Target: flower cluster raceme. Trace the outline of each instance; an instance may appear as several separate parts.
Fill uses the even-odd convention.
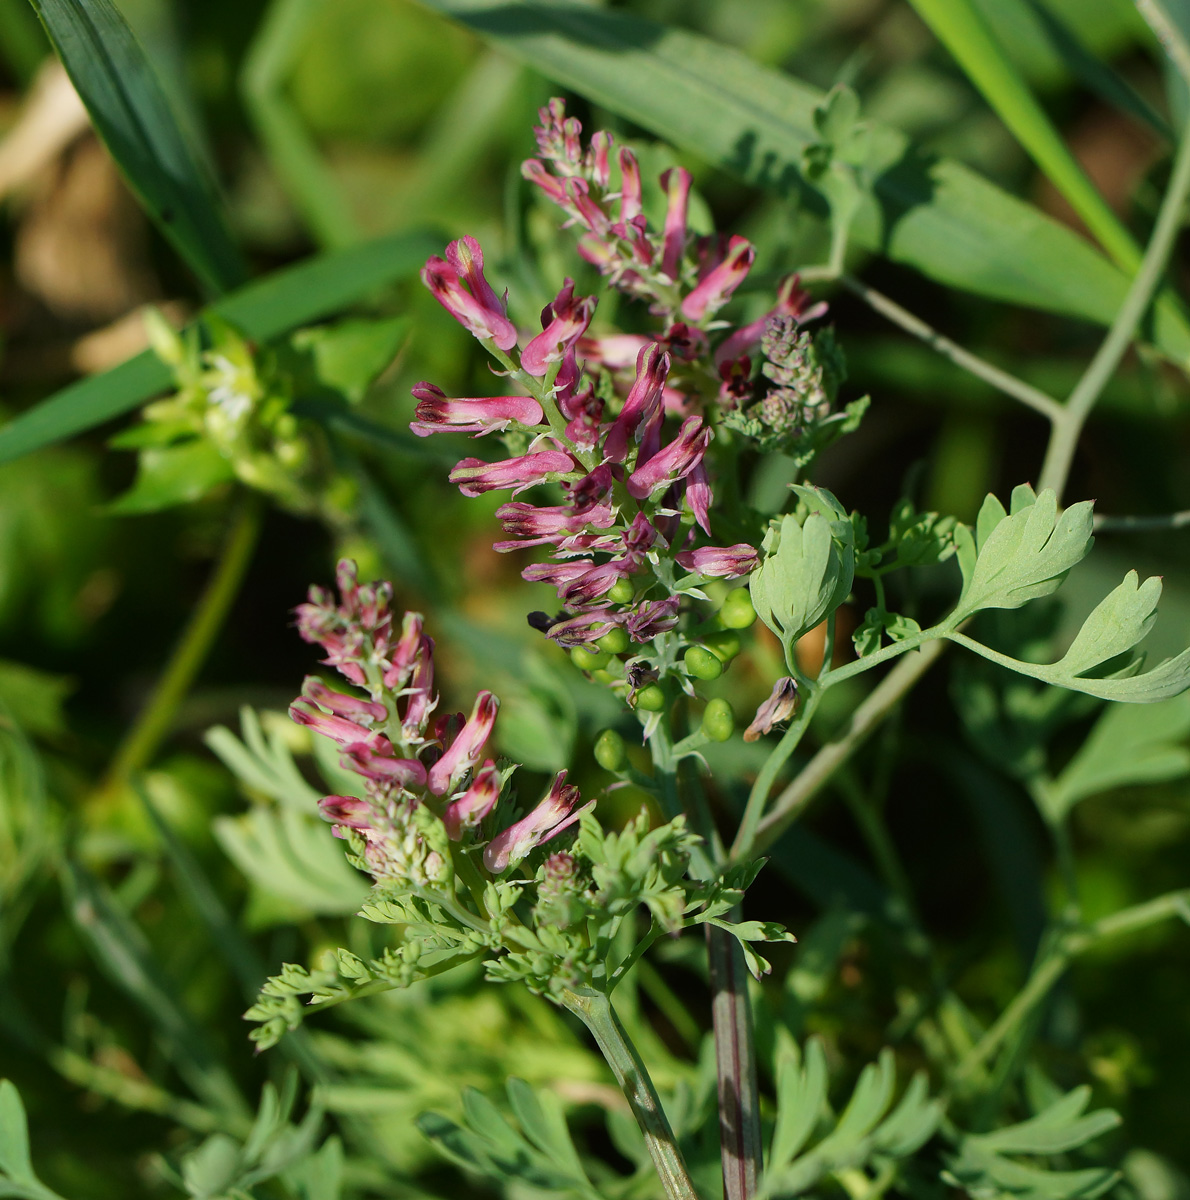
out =
[[[376,879],[416,887],[440,885],[453,875],[451,842],[465,849],[479,845],[486,826],[498,826],[499,800],[509,773],[484,754],[500,706],[492,692],[480,691],[469,714],[435,715],[439,699],[434,691],[434,644],[417,613],[405,613],[398,628],[393,614],[391,583],[359,584],[354,563],[344,559],[338,567],[339,600],[326,589],[311,587],[308,601],[296,610],[298,633],[327,653],[323,661],[367,693],[366,697],[334,690],[316,677],[308,677],[289,711],[293,720],[331,739],[342,749],[341,764],[360,778],[359,795],[327,795],[319,806],[338,836],[358,839],[360,865]],[[543,799],[528,815],[493,834],[482,851],[483,866],[495,877],[515,866],[535,848],[571,827],[594,802],[580,808],[578,791],[561,772]]]

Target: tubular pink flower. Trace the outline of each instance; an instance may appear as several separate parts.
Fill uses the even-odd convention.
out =
[[[403,618],[401,635],[392,653],[390,663],[383,678],[384,686],[398,691],[404,687],[413,671],[419,654],[424,650],[423,626],[424,620],[421,614],[409,612]]]
[[[381,752],[391,753],[392,747],[387,738],[377,731],[364,727],[345,717],[325,712],[310,701],[299,698],[290,705],[289,714],[294,723],[312,728],[316,732],[328,737],[343,747],[362,745]]]
[[[484,277],[482,251],[475,239],[468,237],[452,243],[446,249],[448,261],[435,256],[430,258],[421,272],[421,278],[431,293],[448,312],[475,336],[481,340],[492,340],[499,349],[506,351],[515,346],[517,338],[515,327],[505,314],[504,306]]]
[[[564,181],[553,175],[539,159],[529,159],[522,163],[521,171],[524,178],[535,185],[554,203],[564,207],[569,203]]]
[[[637,610],[629,615],[625,625],[631,639],[641,644],[650,641],[660,633],[672,630],[677,624],[680,601],[678,596],[672,596],[663,600],[651,601],[641,605]]]
[[[449,482],[456,483],[464,496],[475,497],[490,491],[511,488],[514,495],[545,480],[552,475],[565,474],[578,469],[570,455],[557,451],[541,451],[494,463],[474,458],[464,458],[450,471]]]
[[[627,457],[630,440],[642,423],[648,424],[659,410],[662,392],[670,366],[670,357],[655,343],[650,343],[640,349],[637,358],[637,375],[623,406],[604,442],[604,457],[606,462],[623,462]]]
[[[686,297],[681,304],[681,313],[689,320],[700,321],[709,313],[713,314],[726,303],[748,274],[755,259],[755,249],[747,239],[734,235],[730,241],[727,254],[721,263],[712,269]]]
[[[714,499],[706,469],[705,462],[699,462],[686,478],[686,500],[697,523],[708,536],[710,535],[709,518],[709,507]]]
[[[660,181],[668,196],[668,203],[663,236],[663,253],[661,271],[675,282],[679,280],[682,257],[686,246],[688,200],[691,181],[691,174],[681,167],[668,170],[661,175]]]
[[[530,376],[539,377],[546,375],[551,365],[562,360],[566,353],[587,330],[598,302],[594,297],[575,298],[573,281],[567,278],[554,301],[544,309],[541,316],[543,331],[529,342],[521,356],[521,366]]]
[[[432,695],[434,672],[433,651],[434,639],[422,634],[413,667],[412,675],[407,688],[408,696],[405,712],[402,719],[402,735],[406,742],[417,742],[423,739],[427,723],[437,703],[437,698]]]
[[[597,640],[620,623],[617,613],[608,608],[602,608],[581,613],[565,619],[546,624],[545,631],[549,638],[564,646],[577,646],[589,644]]]
[[[385,720],[388,714],[383,704],[335,691],[316,676],[307,676],[303,682],[302,697],[337,716],[343,717],[368,726],[376,722]]]
[[[494,807],[499,797],[501,784],[500,773],[492,760],[488,758],[478,770],[466,792],[447,806],[443,815],[443,821],[449,838],[454,841],[460,841],[465,830],[477,827]]]
[[[425,786],[427,775],[425,766],[417,759],[404,759],[371,752],[367,747],[350,747],[345,751],[343,763],[358,774],[374,782],[406,789],[420,788]]]
[[[653,342],[651,338],[635,334],[617,334],[601,337],[584,336],[578,341],[576,349],[586,365],[592,367],[602,366],[614,371],[625,370],[637,363],[642,350]]]
[[[490,692],[482,691],[477,695],[470,718],[439,760],[430,767],[427,778],[428,789],[437,796],[449,793],[459,786],[465,776],[479,761],[485,744],[491,733],[499,706],[499,700]]]
[[[529,427],[541,424],[545,416],[540,404],[532,397],[448,398],[437,386],[421,381],[410,390],[418,402],[415,413],[416,419],[410,426],[412,432],[422,437],[441,432],[471,433],[477,436],[504,431],[514,422]]]
[[[711,429],[705,426],[701,417],[691,415],[683,423],[676,438],[628,476],[626,487],[632,496],[640,500],[690,474],[701,461],[711,440]]]
[[[611,229],[611,221],[601,207],[590,195],[588,183],[580,178],[571,178],[566,181],[567,206],[596,238],[604,238]]]
[[[579,788],[565,784],[567,771],[562,771],[556,777],[548,793],[529,814],[494,837],[483,852],[484,865],[491,874],[498,875],[519,862],[536,846],[552,839],[578,821],[582,814],[594,806],[594,800],[576,810],[575,806],[580,798]]]
[[[601,503],[579,511],[566,506],[535,507],[524,502],[515,501],[501,506],[495,513],[505,531],[520,540],[495,543],[495,549],[500,552],[553,542],[570,534],[583,532],[589,524],[597,528],[610,528],[617,518],[611,504]]]
[[[598,131],[591,136],[589,155],[589,168],[593,182],[602,190],[606,191],[610,181],[610,165],[609,158],[612,141],[611,135],[605,131]]]
[[[749,573],[757,566],[758,558],[756,550],[745,542],[727,547],[708,546],[677,554],[675,559],[683,569],[708,577],[735,578]]]
[[[322,818],[336,825],[360,831],[370,831],[375,818],[371,807],[367,801],[353,796],[329,795],[319,800],[319,811]],[[336,834],[342,836],[336,828]]]
[[[640,169],[635,155],[625,147],[619,150],[619,161],[621,172],[620,222],[627,225],[642,213],[642,187]]]
[[[746,742],[753,742],[772,730],[775,725],[788,719],[796,709],[798,694],[797,683],[790,677],[783,677],[776,682],[769,698],[760,705],[752,722],[743,735]]]

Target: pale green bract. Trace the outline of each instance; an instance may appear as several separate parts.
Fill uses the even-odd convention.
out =
[[[798,512],[785,515],[779,526],[771,526],[763,541],[764,559],[750,578],[751,601],[759,617],[781,640],[790,661],[794,643],[844,603],[852,587],[855,567],[854,531],[852,523],[837,499],[825,489],[796,485],[792,488],[802,501]]]

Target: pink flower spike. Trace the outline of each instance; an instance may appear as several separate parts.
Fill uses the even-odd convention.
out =
[[[497,875],[520,862],[534,847],[555,837],[578,821],[582,814],[594,806],[594,800],[576,810],[575,806],[580,798],[579,788],[565,784],[567,771],[562,771],[556,777],[548,793],[529,814],[494,837],[483,852],[484,865],[490,873]]]
[[[726,303],[748,274],[755,259],[755,249],[747,239],[734,235],[730,241],[727,254],[723,261],[708,273],[682,302],[681,312],[688,320],[701,321],[708,313],[713,314]]]
[[[540,404],[531,397],[507,397],[450,399],[436,386],[423,382],[413,386],[412,393],[419,402],[410,428],[416,435],[424,437],[439,432],[471,433],[478,436],[494,432],[502,432],[514,423],[530,427],[541,424],[545,417]]]
[[[537,159],[529,159],[522,163],[521,173],[524,178],[535,185],[552,201],[560,206],[564,206],[569,202],[564,182],[549,172],[543,163]]]
[[[355,746],[347,749],[342,760],[344,765],[374,782],[392,785],[404,789],[424,787],[426,782],[426,768],[419,760],[398,758],[373,753],[366,747]]]
[[[630,440],[642,422],[648,423],[659,410],[662,393],[670,365],[670,357],[655,343],[650,343],[640,349],[637,358],[637,375],[623,406],[604,442],[604,457],[607,462],[623,462],[627,457]]]
[[[705,426],[701,417],[691,416],[684,421],[676,438],[655,454],[642,466],[637,468],[627,479],[627,489],[634,498],[640,500],[686,476],[701,462],[711,439],[711,429]]]
[[[611,135],[605,131],[597,131],[590,139],[590,169],[592,180],[600,189],[606,191],[609,185],[610,177],[609,155],[612,141]]]
[[[642,187],[639,166],[634,154],[626,148],[620,148],[619,157],[621,177],[620,222],[627,225],[642,213]]]
[[[551,365],[562,360],[568,351],[587,330],[597,303],[595,297],[575,298],[573,280],[567,278],[554,301],[543,310],[542,317],[543,332],[532,339],[521,354],[521,366],[530,376],[539,377],[546,375]]]
[[[446,807],[442,818],[449,838],[453,841],[460,841],[464,831],[478,826],[492,809],[498,800],[501,785],[500,774],[492,760],[488,758],[476,773],[473,780],[465,793]]]
[[[490,491],[512,488],[512,496],[545,480],[552,475],[565,474],[577,470],[576,465],[569,455],[558,451],[541,451],[494,463],[490,463],[474,458],[465,458],[459,461],[451,471],[449,477],[450,482],[457,483],[462,494],[468,497],[475,497]]]
[[[506,351],[515,346],[517,338],[515,327],[505,314],[504,307],[484,277],[482,251],[474,239],[466,238],[450,244],[447,249],[448,262],[435,256],[430,258],[421,272],[421,278],[434,297],[466,328],[480,340],[492,340],[500,350]]]
[[[707,577],[734,578],[748,574],[756,567],[758,559],[756,550],[745,542],[727,547],[702,547],[692,551],[680,553],[676,556],[677,563],[686,570]]]
[[[661,271],[675,282],[679,279],[682,258],[685,248],[687,233],[687,213],[691,174],[681,167],[668,170],[661,175],[660,181],[668,196],[668,204],[663,237],[663,254]]]
[[[457,788],[467,773],[475,766],[492,731],[499,706],[497,698],[490,692],[482,691],[477,695],[469,720],[439,760],[430,767],[427,780],[429,789],[435,795],[447,794]]]
[[[297,724],[309,727],[344,747],[363,745],[381,752],[391,752],[392,748],[387,738],[377,731],[364,727],[345,717],[327,713],[310,701],[298,698],[289,707],[290,718]]]
[[[776,682],[770,696],[758,709],[754,719],[743,735],[746,742],[756,742],[762,735],[770,732],[776,724],[786,721],[794,712],[797,706],[798,690],[796,682],[790,677],[783,677]]]
[[[697,523],[708,536],[710,535],[709,518],[709,508],[713,499],[712,491],[704,462],[700,462],[686,478],[686,500]]]
[[[433,650],[434,642],[432,638],[422,634],[408,688],[408,699],[402,722],[402,735],[407,742],[417,742],[423,739],[426,726],[433,711],[437,705],[437,698],[432,695],[434,672]]]

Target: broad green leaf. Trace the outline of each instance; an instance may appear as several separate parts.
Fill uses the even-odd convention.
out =
[[[218,486],[235,478],[233,465],[214,444],[204,439],[193,439],[178,445],[146,448],[139,457],[137,477],[132,487],[108,506],[108,511],[124,515],[152,512],[198,500]]]
[[[1059,819],[1083,798],[1118,787],[1163,782],[1190,776],[1190,749],[1185,744],[1190,734],[1190,694],[1184,694],[1152,708],[1140,708],[1128,705],[1112,705],[1099,719],[1088,737],[1062,772],[1045,790],[1045,805],[1052,816]]]
[[[209,308],[253,340],[265,341],[334,313],[389,284],[415,273],[429,255],[441,249],[441,239],[421,231],[389,236],[344,250],[320,256],[269,275],[212,304]],[[71,384],[0,428],[0,463],[68,438],[134,409],[171,385],[170,369],[149,350],[102,374]]]
[[[517,3],[506,0],[423,0],[428,6],[459,21],[559,83],[754,185],[797,196],[823,214],[827,201],[801,177],[805,149],[817,140],[812,117],[824,94],[707,37],[579,3]],[[916,149],[900,132],[872,123],[874,189],[851,225],[852,240],[943,283],[1011,303],[1077,316],[1106,326],[1121,304],[1131,280],[1078,235],[954,161],[934,158]],[[1190,328],[1180,310],[1167,300],[1158,305],[1153,338],[1161,352],[1181,363],[1190,359]]]
[[[978,558],[953,615],[947,621],[952,627],[979,610],[990,608],[1015,608],[1056,590],[1072,567],[1086,555],[1092,543],[1092,502],[1080,502],[1058,514],[1056,495],[1049,488],[1033,501],[1014,494],[1013,513],[1002,517],[1003,508],[988,498],[977,522]]]
[[[207,288],[218,295],[242,284],[247,272],[231,233],[209,171],[186,136],[145,53],[112,0],[31,0],[98,132],[148,213]]]

